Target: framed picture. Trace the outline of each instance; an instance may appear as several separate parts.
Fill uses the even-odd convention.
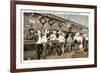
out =
[[[72,4],[52,3],[40,2],[22,1],[11,1],[11,72],[21,72],[36,71],[51,70],[70,69],[81,68],[85,68],[96,67],[97,65],[97,7],[93,5],[82,5]]]

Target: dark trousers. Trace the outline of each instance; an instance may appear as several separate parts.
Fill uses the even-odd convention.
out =
[[[59,43],[58,46],[57,51],[57,55],[59,55],[59,57],[62,53],[62,43]]]
[[[57,44],[56,43],[52,43],[52,49],[54,56],[56,54],[57,50]]]
[[[37,57],[39,60],[43,51],[43,45],[41,44],[37,44],[37,50],[36,48],[37,55]]]
[[[47,43],[43,43],[43,52],[42,53],[43,59],[45,59],[47,54]]]

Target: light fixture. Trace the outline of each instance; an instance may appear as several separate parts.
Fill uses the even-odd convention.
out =
[[[54,20],[53,19],[49,19],[48,22],[51,27],[54,23]]]
[[[42,25],[43,25],[47,22],[45,17],[43,15],[39,20]]]
[[[59,27],[61,28],[63,26],[63,22],[59,22]]]

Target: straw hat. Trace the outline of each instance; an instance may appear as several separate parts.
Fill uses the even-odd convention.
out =
[[[39,29],[37,32],[39,35],[41,33]]]
[[[58,31],[59,34],[63,32],[59,31]]]
[[[65,36],[65,33],[62,32],[61,34],[64,36]]]
[[[88,34],[83,34],[84,37],[88,36],[86,35]]]
[[[53,34],[56,34],[56,31],[53,31]]]
[[[80,34],[78,33],[74,34],[77,36]]]

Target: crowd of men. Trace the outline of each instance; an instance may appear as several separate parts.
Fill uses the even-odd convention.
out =
[[[37,55],[37,59],[41,59],[41,58],[45,59],[48,55],[55,55],[59,56],[65,53],[66,52],[73,52],[71,51],[77,52],[79,49],[81,53],[85,53],[85,50],[88,49],[88,36],[85,34],[83,33],[69,32],[53,29],[55,30],[46,29],[40,30],[28,29],[30,30],[26,33],[25,31],[24,36],[24,40],[33,40],[35,42],[35,46],[34,47],[36,51]]]

